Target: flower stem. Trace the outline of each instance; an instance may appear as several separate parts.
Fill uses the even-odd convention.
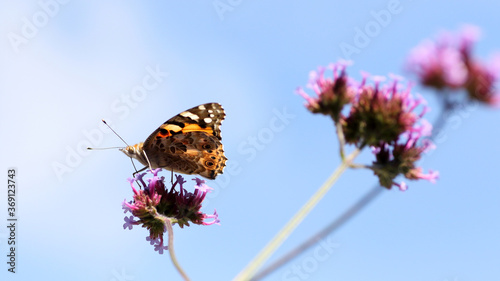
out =
[[[355,215],[377,196],[387,190],[377,185],[373,188],[358,201],[341,215],[327,226],[317,233],[309,238],[304,242],[273,262],[261,271],[258,272],[252,279],[252,281],[262,280],[265,277],[311,247],[318,244],[317,243],[335,230],[336,230]]]
[[[344,224],[351,219],[367,206],[385,190],[378,184],[377,184],[369,191],[356,203],[352,206],[339,217],[333,221],[327,226],[298,246],[290,251],[286,254],[278,259],[258,273],[252,280],[255,281],[260,280],[304,252],[319,241],[339,228]],[[449,101],[443,98],[442,105],[442,109],[439,115],[433,125],[432,135],[428,138],[433,141],[442,129],[443,130],[450,115],[456,111],[456,106]]]
[[[372,166],[362,164],[358,164],[354,163],[349,166],[349,167],[353,169],[370,169],[371,167]]]
[[[338,179],[343,172],[351,165],[356,156],[360,153],[360,149],[355,149],[349,156],[345,158],[341,164],[332,174],[327,180],[316,192],[309,200],[292,218],[280,231],[248,265],[245,269],[238,274],[233,280],[250,280],[251,278],[262,265],[277,249],[288,237],[293,231],[303,220],[308,214],[318,203],[324,196]]]
[[[345,146],[345,137],[343,132],[342,125],[340,122],[341,121],[336,121],[335,124],[337,134],[339,143],[340,151],[340,155],[342,160],[344,160],[345,156],[345,150],[344,152]]]
[[[174,240],[172,224],[170,219],[166,219],[165,221],[165,225],[167,230],[168,236],[168,251],[170,255],[172,262],[179,273],[183,278],[184,280],[189,281],[190,279],[181,267],[175,255],[173,240]]]

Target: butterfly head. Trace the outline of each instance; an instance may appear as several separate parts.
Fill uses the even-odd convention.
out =
[[[142,142],[137,144],[128,146],[124,148],[120,148],[120,150],[128,156],[137,160],[142,164],[146,166],[148,162],[143,152],[143,144]]]

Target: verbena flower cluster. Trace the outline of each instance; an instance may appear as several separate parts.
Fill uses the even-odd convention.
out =
[[[495,87],[495,85],[500,75],[500,55],[495,55],[489,62],[489,64],[484,64],[472,55],[473,47],[480,37],[480,28],[468,24],[456,33],[446,32],[442,32],[434,41],[429,39],[425,40],[411,51],[407,61],[407,69],[416,74],[423,85],[440,90],[465,90],[470,100],[477,101],[494,106],[500,106],[500,99]]]
[[[371,147],[376,159],[369,167],[379,179],[380,184],[388,189],[395,185],[402,190],[406,190],[406,183],[397,183],[393,180],[400,174],[411,180],[423,179],[434,181],[438,176],[437,172],[423,173],[421,168],[416,166],[416,163],[427,150],[433,147],[431,142],[423,139],[431,133],[431,125],[421,117],[428,111],[425,101],[420,97],[415,99],[410,92],[410,87],[401,87],[396,76],[392,77],[392,82],[384,83],[385,77],[373,77],[374,83],[368,83],[368,74],[364,74],[362,81],[358,82],[346,75],[347,62],[340,62],[312,72],[307,87],[313,90],[317,96],[311,98],[301,87],[296,92],[306,99],[306,106],[312,113],[319,113],[330,116],[337,126],[341,127],[342,138],[346,143],[354,145],[361,149],[367,146]],[[331,70],[334,75],[330,78],[325,76],[325,70]]]
[[[165,223],[167,219],[173,224],[177,224],[182,228],[190,225],[189,222],[196,224],[203,225],[219,224],[218,214],[215,210],[213,216],[200,212],[204,198],[212,189],[206,185],[204,180],[195,177],[195,191],[192,193],[187,191],[183,186],[186,182],[182,176],[176,174],[176,180],[169,189],[165,186],[164,177],[159,177],[158,173],[161,169],[152,170],[153,177],[147,180],[147,185],[143,178],[147,173],[137,174],[134,179],[128,179],[134,193],[133,198],[130,202],[125,201],[121,204],[126,213],[129,212],[133,215],[125,217],[124,229],[128,228],[132,229],[133,225],[140,225],[150,231],[149,236],[146,238],[155,248],[161,254],[168,248],[164,243],[163,235],[166,230]],[[146,188],[137,190],[133,185],[136,181],[142,184]],[[174,189],[179,184],[179,191]]]

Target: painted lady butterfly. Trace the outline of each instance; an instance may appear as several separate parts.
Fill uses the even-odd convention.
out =
[[[179,114],[173,117],[164,123],[147,138],[146,141],[120,149],[123,152],[128,156],[136,159],[142,164],[147,167],[156,168],[162,168],[176,172],[186,174],[198,174],[209,179],[215,179],[218,174],[222,174],[227,159],[224,154],[221,138],[220,126],[225,117],[224,111],[221,105],[217,103],[208,103],[194,107]]]

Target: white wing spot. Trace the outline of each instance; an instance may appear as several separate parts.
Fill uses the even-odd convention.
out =
[[[198,109],[203,110],[207,109],[206,108],[204,105],[200,105],[199,107],[198,105]]]
[[[186,111],[179,114],[181,115],[181,116],[192,119],[193,120],[198,120],[199,118],[199,116],[195,114],[191,114],[193,113]]]
[[[212,118],[216,116],[213,114],[208,115]]]
[[[177,125],[169,124],[167,127],[169,131],[172,130],[175,132],[178,132],[182,130],[182,128],[181,127]]]
[[[204,118],[205,123],[211,123],[212,121],[212,119],[207,117],[208,118]]]
[[[213,113],[213,110],[209,109],[208,112],[209,113]]]

